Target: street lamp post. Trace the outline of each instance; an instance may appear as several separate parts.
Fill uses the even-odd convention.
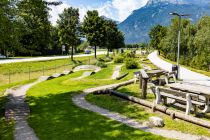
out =
[[[189,16],[189,14],[184,14],[172,13],[168,13],[171,15],[178,16],[179,20],[178,29],[178,44],[177,59],[177,69],[178,67],[177,72],[177,79],[180,79],[180,43],[181,29],[181,18],[185,16]]]

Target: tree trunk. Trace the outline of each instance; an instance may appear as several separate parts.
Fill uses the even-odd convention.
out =
[[[96,45],[95,48],[95,58],[97,58],[96,51]]]
[[[109,57],[109,48],[107,48],[107,57]]]
[[[73,45],[71,48],[71,59],[73,62]]]

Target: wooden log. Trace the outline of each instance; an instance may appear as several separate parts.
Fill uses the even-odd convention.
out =
[[[175,113],[175,117],[186,121],[192,123],[202,126],[208,128],[210,128],[210,123],[207,121],[188,115],[185,115],[185,114],[173,111]],[[169,109],[166,111],[171,110],[172,113],[172,111],[173,110]]]
[[[113,95],[127,100],[132,101],[136,103],[140,104],[147,107],[152,108],[153,104],[152,104],[148,101],[144,100],[131,96],[125,95],[127,94],[122,94],[116,91],[112,90],[110,90],[112,96]]]
[[[135,97],[124,94],[122,94],[118,92],[111,90],[110,89],[111,95],[112,95],[125,99],[131,101],[135,103],[137,103],[146,107],[152,108],[152,107],[155,108],[156,111],[159,111],[171,116],[174,120],[174,118],[178,118],[182,120],[184,120],[188,122],[202,126],[208,128],[210,128],[210,122],[208,121],[202,120],[198,118],[188,115],[182,114],[184,113],[177,112],[164,106],[158,105],[157,105],[154,107],[154,104],[148,101],[143,100]]]
[[[119,80],[127,76],[129,73],[128,72],[116,78],[118,80]]]

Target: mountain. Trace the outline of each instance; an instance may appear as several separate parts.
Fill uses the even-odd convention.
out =
[[[190,14],[190,17],[186,17],[188,18],[194,23],[199,20],[202,16],[206,15],[210,15],[210,0],[149,0],[147,4],[143,7],[134,11],[133,12],[125,21],[121,22],[118,26],[121,31],[124,32],[125,36],[125,40],[126,44],[130,44],[142,42],[148,42],[149,40],[148,32],[149,32],[151,28],[158,24],[162,25],[167,26],[169,25],[173,16],[169,15],[170,12],[175,12],[183,14]]]
[[[116,24],[120,24],[120,22],[116,20],[109,18],[105,16],[100,16],[106,20],[110,20],[115,22]]]

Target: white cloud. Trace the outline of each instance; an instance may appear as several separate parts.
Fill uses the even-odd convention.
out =
[[[50,7],[52,10],[50,12],[51,17],[50,20],[53,25],[56,25],[56,22],[59,16],[59,14],[61,14],[65,8],[71,7],[69,6],[71,5],[68,5],[66,1],[62,1],[64,2],[60,5],[56,6],[50,6]],[[52,2],[57,0],[47,0],[45,1]]]
[[[113,0],[112,4],[115,9],[117,9],[118,13],[118,20],[121,21],[125,20],[132,12],[134,10],[138,9],[146,4],[148,0]]]
[[[88,10],[98,10],[99,14],[118,21],[122,21],[126,19],[132,12],[134,10],[138,9],[146,4],[148,0],[111,0],[113,1],[108,1],[96,7],[96,6],[85,5],[81,5],[78,7],[80,12],[80,18],[82,21],[85,15]],[[51,6],[52,11],[50,11],[51,18],[50,21],[51,21],[53,25],[55,25],[58,18],[58,16],[64,9],[65,8],[70,7],[66,0],[63,0],[63,4],[62,4],[58,6]],[[56,1],[54,0],[45,0],[48,1]]]

